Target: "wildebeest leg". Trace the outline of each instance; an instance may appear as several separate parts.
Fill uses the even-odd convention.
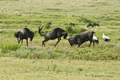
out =
[[[69,44],[72,46],[72,44],[70,40],[68,39]]]
[[[28,48],[28,39],[26,39],[27,46]]]
[[[78,46],[79,48],[81,44],[79,42]]]
[[[90,40],[89,48],[92,42]]]
[[[45,40],[42,42],[42,46],[46,46],[45,45],[44,43],[49,40]]]
[[[19,38],[17,38],[17,41],[19,41]]]
[[[72,44],[73,43],[69,42],[70,46],[72,46]]]
[[[78,44],[78,47],[80,47],[81,43],[80,41]]]
[[[80,39],[79,38],[77,39],[78,47],[80,47],[81,43]]]
[[[19,38],[18,42],[19,44],[21,40]]]
[[[59,42],[61,39],[62,38],[58,38],[58,40],[54,47],[56,47],[56,46]]]
[[[93,46],[95,46],[95,42],[93,40]]]
[[[23,41],[22,39],[21,42],[21,46],[23,42]]]

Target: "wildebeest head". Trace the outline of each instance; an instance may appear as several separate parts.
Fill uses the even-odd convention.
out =
[[[32,41],[34,36],[34,32],[31,32],[30,37],[30,41]]]
[[[90,23],[87,25],[87,29],[90,25],[91,26],[93,27],[92,23]]]
[[[65,38],[66,40],[68,33],[66,32],[62,32],[64,40]]]
[[[94,30],[93,32],[92,30],[92,34],[95,34]]]

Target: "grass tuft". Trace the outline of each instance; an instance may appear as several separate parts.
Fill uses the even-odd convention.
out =
[[[2,52],[15,51],[21,48],[21,45],[13,42],[11,43],[2,43],[1,46]]]

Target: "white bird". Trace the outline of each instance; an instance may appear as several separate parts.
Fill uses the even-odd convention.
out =
[[[0,33],[2,33],[1,29],[0,28]]]
[[[18,12],[15,12],[15,14],[18,14]]]
[[[0,10],[3,11],[3,9]]]
[[[96,36],[93,36],[93,41],[97,43],[99,43],[99,42]]]
[[[8,10],[6,9],[5,9],[6,11]]]
[[[105,41],[110,41],[111,39],[107,36],[104,35],[104,32],[102,37],[104,40]]]

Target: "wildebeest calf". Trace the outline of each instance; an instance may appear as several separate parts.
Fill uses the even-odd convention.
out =
[[[78,46],[79,48],[81,44],[87,41],[90,41],[89,48],[91,44],[93,41],[93,45],[94,47],[93,34],[96,32],[92,31],[86,31],[80,34],[78,34],[69,38],[68,40],[71,46],[75,45],[73,44],[78,44]]]
[[[87,25],[87,28],[91,26],[92,27],[98,26],[99,28],[99,23],[92,23],[94,24],[90,23]]]
[[[39,26],[39,30],[40,31],[38,31],[40,35],[45,37],[45,39],[42,43],[42,46],[46,46],[45,45],[44,43],[49,40],[53,40],[57,38],[58,40],[56,44],[55,43],[55,47],[59,42],[59,40],[60,42],[62,35],[64,39],[66,39],[68,34],[66,31],[60,28],[56,28],[49,32],[45,34],[41,34],[40,30],[41,31],[43,27],[41,29]]]
[[[27,28],[23,28],[25,29],[18,30],[18,31],[14,33],[14,35],[17,39],[19,44],[21,40],[21,45],[23,43],[23,39],[26,39],[27,46],[28,48],[28,39],[29,37],[31,42],[32,41],[34,36],[34,32],[31,31]]]

